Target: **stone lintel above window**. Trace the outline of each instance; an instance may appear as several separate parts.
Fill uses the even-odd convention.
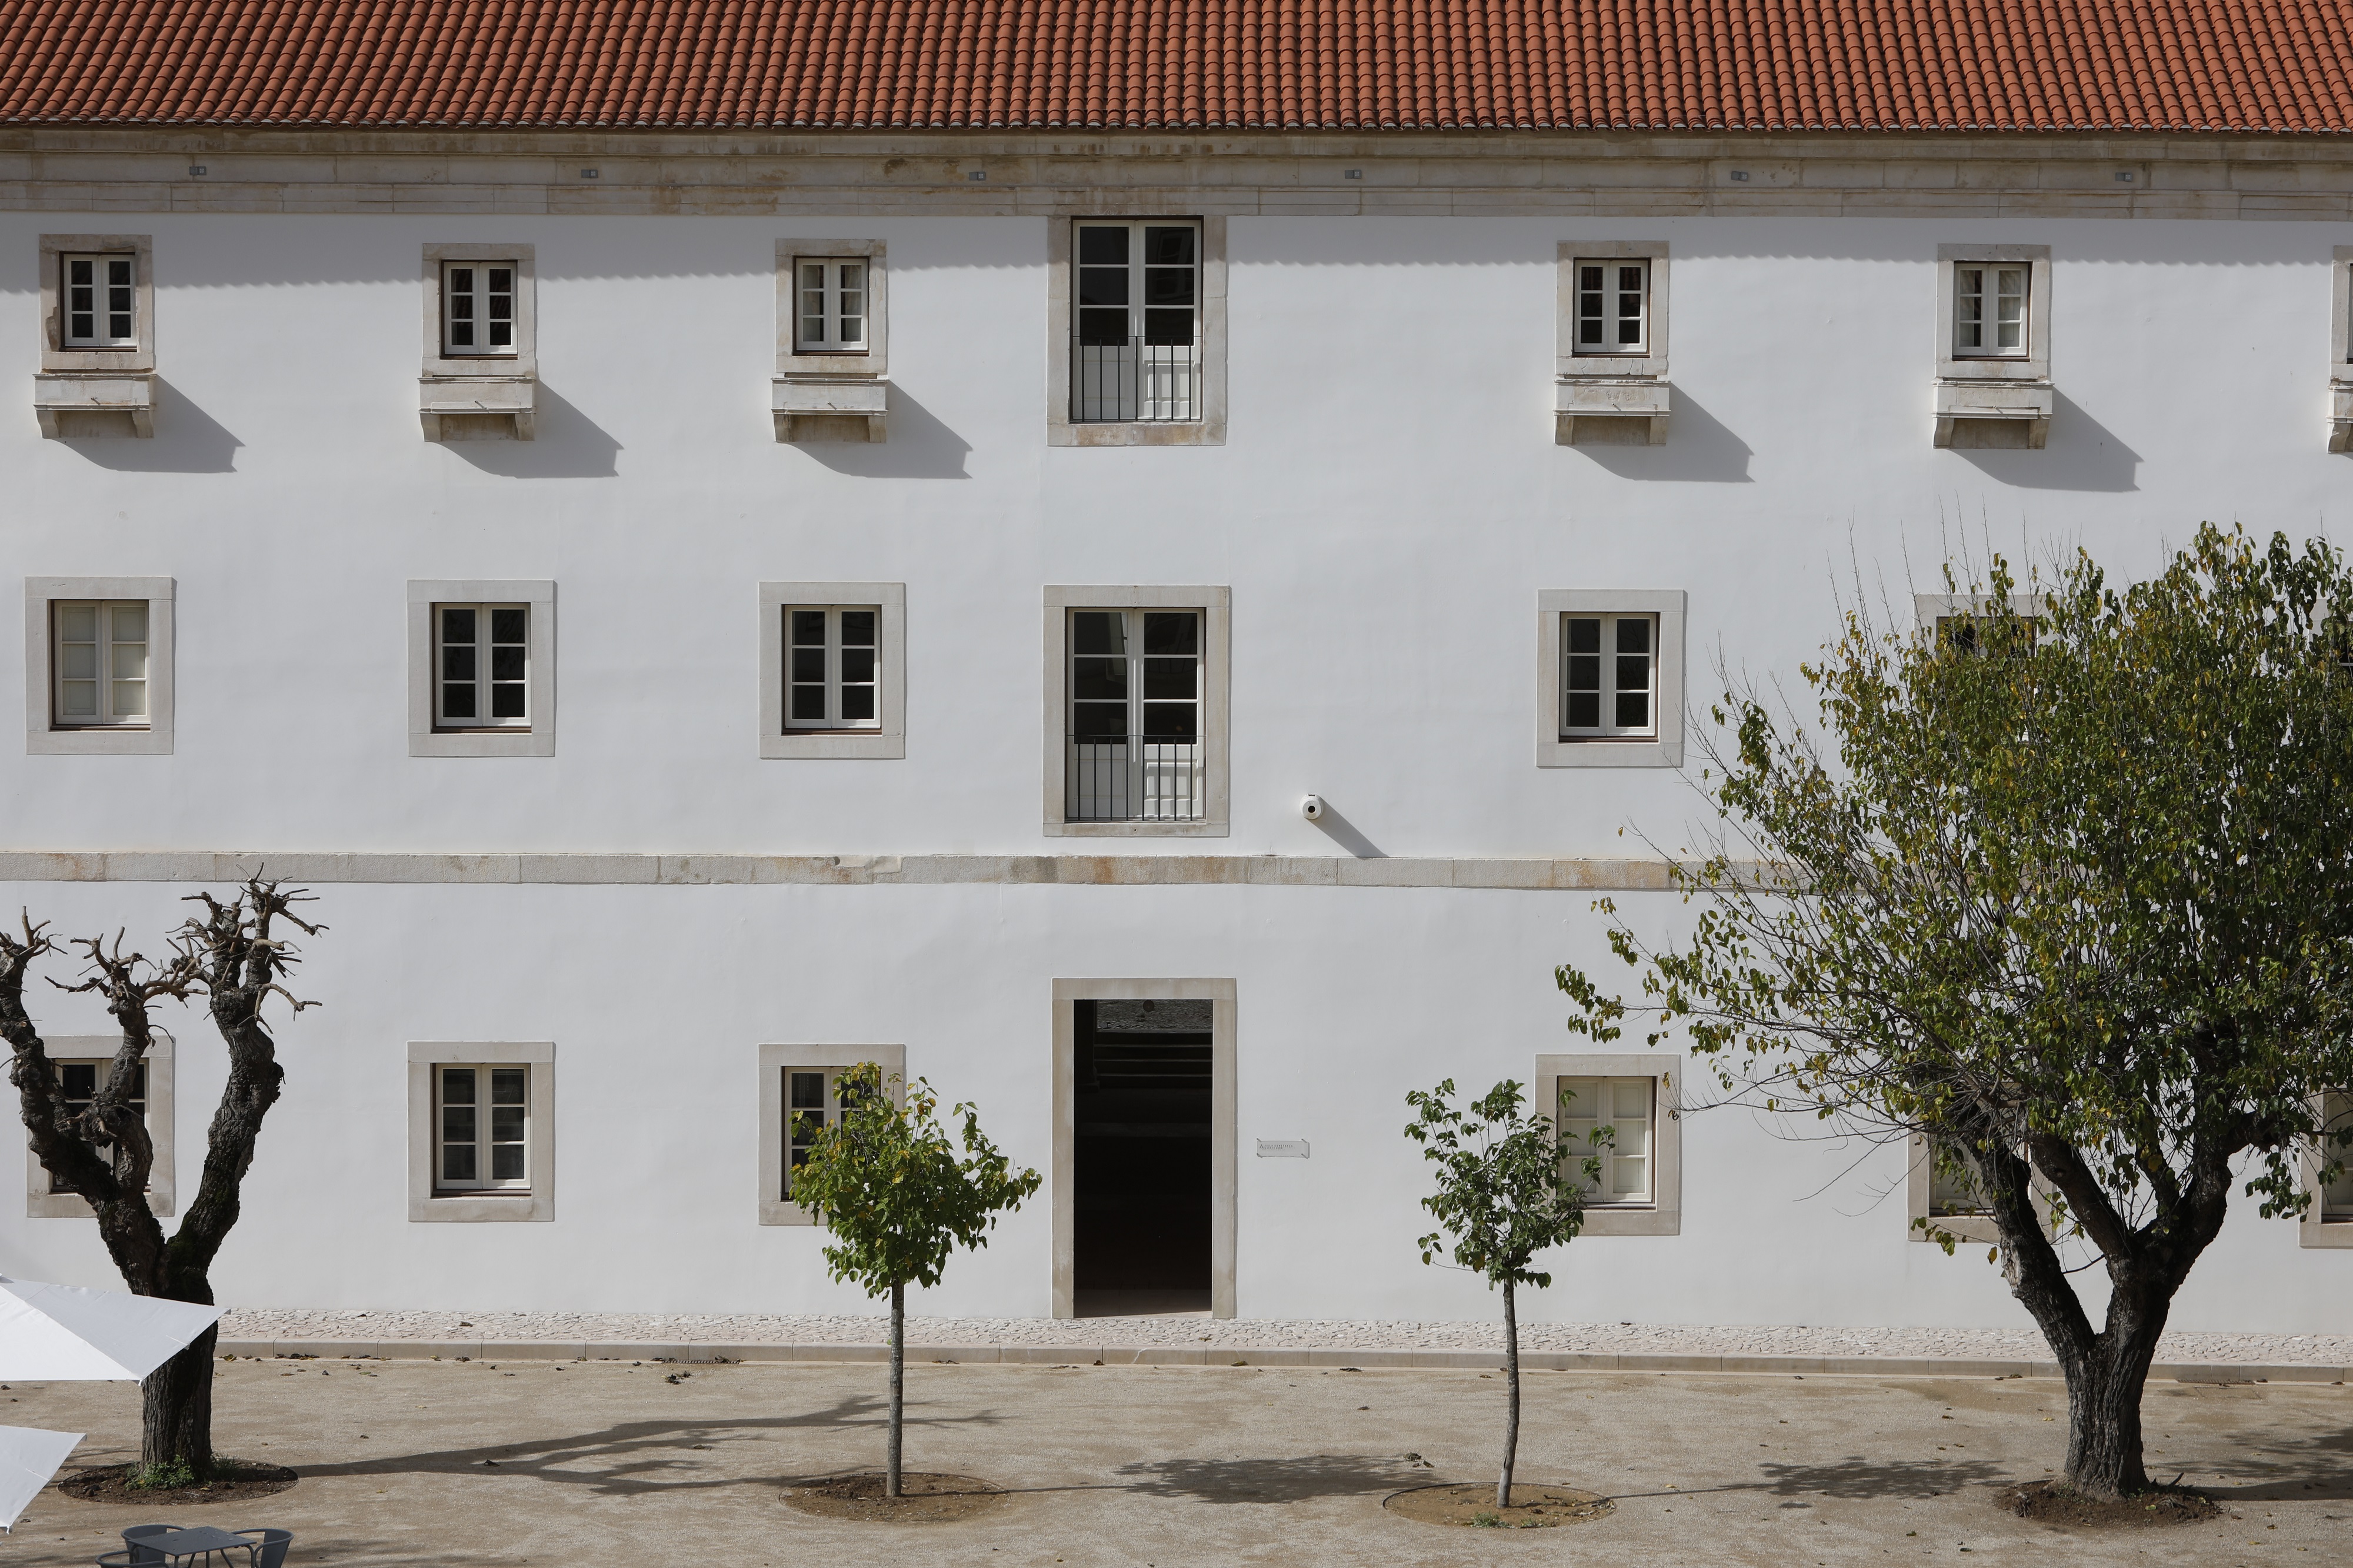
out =
[[[1557,247],[1556,439],[1557,445],[1665,444],[1672,404],[1668,367],[1668,245],[1662,241],[1562,241]]]

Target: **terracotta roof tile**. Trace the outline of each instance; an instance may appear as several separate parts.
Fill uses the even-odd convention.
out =
[[[840,129],[1461,129],[2160,131],[2311,133],[2353,131],[2353,0],[0,0],[0,123]]]

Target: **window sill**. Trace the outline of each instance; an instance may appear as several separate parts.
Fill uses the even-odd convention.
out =
[[[842,759],[903,760],[905,753],[905,736],[880,731],[797,731],[762,736],[760,752],[761,759]]]
[[[1605,1205],[1587,1207],[1580,1233],[1582,1237],[1640,1237],[1675,1236],[1680,1234],[1680,1210],[1662,1208],[1656,1205]]]
[[[818,1224],[816,1218],[800,1205],[788,1201],[765,1200],[761,1201],[758,1223],[763,1226],[813,1226]]]
[[[429,731],[411,733],[409,753],[413,757],[479,758],[483,757],[554,757],[554,741],[552,726],[536,726],[529,730]]]
[[[553,1220],[553,1194],[528,1193],[497,1194],[436,1194],[411,1204],[411,1223],[452,1222],[496,1223],[508,1222],[542,1222]]]
[[[2299,1224],[2299,1246],[2306,1249],[2353,1248],[2353,1216],[2342,1218],[2319,1218],[2307,1215]]]
[[[77,1193],[58,1194],[27,1192],[26,1218],[67,1218],[95,1219],[94,1212],[86,1199]],[[170,1193],[151,1189],[147,1195],[149,1210],[157,1217],[170,1217],[174,1212],[174,1197]]]
[[[1911,1228],[1908,1238],[1913,1242],[1937,1245],[1937,1232],[1949,1235],[1959,1244],[1997,1246],[2000,1239],[1998,1225],[1991,1216],[1984,1215],[1930,1215],[1926,1223],[1931,1229]]]
[[[152,372],[104,371],[77,372],[45,371],[35,375],[34,407],[44,439],[99,438],[153,438],[157,379]]]
[[[1155,822],[1134,821],[1098,822],[1049,822],[1043,825],[1044,835],[1050,837],[1229,837],[1229,823],[1223,819],[1207,819],[1194,822]]]
[[[1681,741],[1624,741],[1605,739],[1539,741],[1537,763],[1538,767],[1588,768],[1681,768],[1683,763]]]
[[[1995,447],[2042,449],[2045,447],[2056,395],[2049,379],[2031,377],[2021,363],[2010,374],[1998,377],[1940,374],[1935,387],[1935,446],[1941,448]],[[1942,370],[1971,362],[1950,362]]]
[[[1048,445],[1083,447],[1220,447],[1225,444],[1225,426],[1222,419],[1185,422],[1078,422],[1060,419],[1049,422]]]
[[[788,444],[813,439],[841,439],[880,444],[887,440],[888,378],[865,372],[791,371],[776,374],[772,382],[772,411],[776,441]]]
[[[141,755],[172,754],[174,738],[168,728],[114,726],[56,726],[44,730],[32,730],[27,732],[27,754],[90,754]]]
[[[439,443],[479,440],[532,441],[535,436],[535,374],[527,371],[496,369],[500,362],[491,361],[478,372],[470,369],[420,376],[420,415],[425,440]]]
[[[1663,373],[1651,374],[1648,361],[1630,360],[1622,371],[1597,360],[1591,368],[1560,374],[1556,378],[1556,443],[1562,446],[1666,444],[1671,402],[1670,384]]]

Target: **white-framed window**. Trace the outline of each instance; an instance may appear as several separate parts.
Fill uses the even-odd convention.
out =
[[[77,578],[27,577],[25,589],[25,646],[26,744],[27,754],[77,753],[167,754],[174,750],[174,580],[167,577]]]
[[[1681,591],[1543,590],[1538,593],[1539,706],[1536,743],[1538,766],[1681,766],[1683,758],[1684,595]]]
[[[1911,1241],[1937,1244],[1945,1235],[1968,1244],[1994,1244],[2000,1238],[1989,1200],[1966,1166],[1951,1155],[1950,1148],[1916,1132],[1908,1142],[1907,1205],[1908,1237]],[[2030,1184],[2047,1231],[2049,1227],[2049,1194],[2039,1174],[2030,1172]]]
[[[434,1066],[435,1117],[435,1187],[438,1192],[529,1192],[530,1068],[525,1064],[442,1064]]]
[[[829,731],[879,731],[881,726],[880,663],[882,609],[878,605],[792,605],[783,607],[786,690],[786,725],[788,730]]]
[[[126,252],[64,253],[59,258],[60,346],[78,351],[134,349],[139,346],[137,254]]]
[[[865,353],[869,342],[869,260],[865,258],[801,258],[795,259],[795,344],[797,353]]]
[[[1081,220],[1075,224],[1071,419],[1077,423],[1188,423],[1202,420],[1203,234],[1199,220],[1153,219],[1130,221]]]
[[[2025,260],[1998,261],[1968,261],[1953,262],[1953,353],[1956,358],[2025,358],[2030,351],[2028,337],[2031,268]]]
[[[406,585],[409,639],[409,752],[412,756],[488,757],[552,756],[554,752],[554,584],[546,581],[411,580]]]
[[[1928,1189],[1927,1215],[1934,1219],[1990,1215],[1991,1208],[1966,1167],[1948,1148],[1939,1147],[1932,1139]]]
[[[1582,1234],[1589,1236],[1659,1236],[1681,1233],[1681,1124],[1675,1090],[1683,1066],[1680,1058],[1644,1054],[1549,1054],[1537,1056],[1531,1110],[1554,1121],[1565,1174],[1581,1184],[1588,1210]],[[1584,1177],[1587,1159],[1598,1159],[1601,1169],[1598,1180]]]
[[[554,1046],[550,1042],[411,1042],[408,1047],[409,1219],[413,1222],[545,1221],[554,1219]]]
[[[136,1067],[132,1105],[145,1121],[153,1152],[147,1191],[149,1208],[158,1216],[174,1212],[175,1155],[174,1086],[174,1042],[166,1031],[152,1029],[147,1050]],[[45,1042],[69,1111],[78,1113],[87,1109],[112,1068],[113,1056],[122,1042],[115,1036],[48,1037]],[[28,1218],[90,1218],[93,1213],[85,1198],[57,1182],[32,1151],[27,1139],[26,1215]]]
[[[54,679],[52,721],[59,728],[91,726],[148,727],[151,712],[149,667],[153,616],[146,599],[128,600],[62,600],[50,602]]]
[[[1074,608],[1068,609],[1068,820],[1074,822],[1195,822],[1205,814],[1203,726],[1205,612],[1192,608]]]
[[[1651,260],[1638,257],[1577,257],[1573,263],[1574,353],[1579,356],[1625,355],[1641,356],[1650,353],[1650,305]]]
[[[448,358],[511,357],[519,353],[518,264],[514,259],[460,259],[441,262],[441,353]]]
[[[825,1127],[839,1125],[844,1103],[838,1080],[855,1065],[871,1063],[881,1070],[885,1089],[897,1103],[903,1103],[906,1064],[903,1045],[764,1044],[759,1047],[759,1224],[809,1226],[815,1219],[792,1200],[793,1173],[805,1163],[810,1147]]]
[[[518,603],[436,604],[431,606],[435,641],[435,726],[447,730],[530,728],[530,605]]]
[[[1655,738],[1658,732],[1657,677],[1660,617],[1655,614],[1586,615],[1570,612],[1561,616],[1561,738]]]
[[[1556,1113],[1563,1157],[1572,1173],[1581,1173],[1588,1158],[1599,1155],[1601,1170],[1598,1180],[1584,1183],[1588,1205],[1648,1205],[1654,1201],[1652,1142],[1656,1079],[1647,1076],[1629,1078],[1557,1078],[1558,1110]],[[1602,1129],[1609,1131],[1607,1138],[1596,1137]]]

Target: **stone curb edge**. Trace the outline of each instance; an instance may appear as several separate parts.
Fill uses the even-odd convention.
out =
[[[218,1353],[251,1358],[418,1360],[624,1361],[692,1363],[878,1363],[887,1360],[888,1347],[879,1345],[570,1342],[453,1342],[290,1339],[275,1341],[221,1340]],[[920,1363],[1003,1363],[1060,1365],[1185,1365],[1376,1369],[1435,1368],[1492,1370],[1501,1365],[1500,1351],[1445,1351],[1118,1346],[910,1346],[906,1359]],[[2059,1377],[2055,1361],[1965,1358],[1834,1357],[1528,1352],[1520,1357],[1524,1370],[1559,1371],[1967,1377]],[[2180,1363],[2154,1364],[2151,1378],[2188,1383],[2344,1383],[2353,1380],[2353,1367],[2306,1364]]]

